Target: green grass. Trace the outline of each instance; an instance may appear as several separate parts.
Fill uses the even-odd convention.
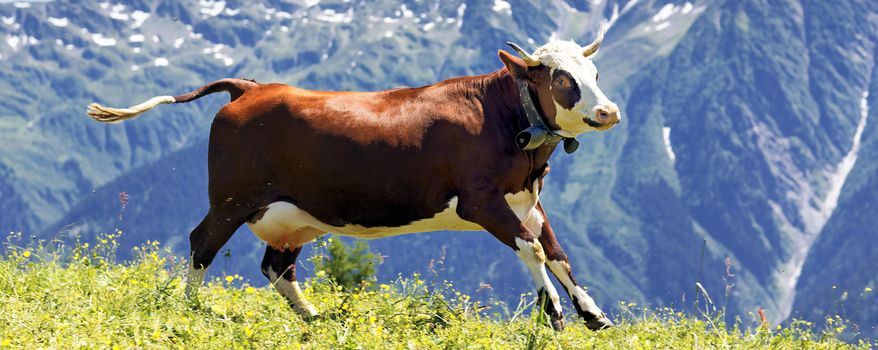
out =
[[[572,316],[565,331],[553,332],[538,316],[531,316],[531,305],[525,302],[511,309],[499,304],[480,305],[465,295],[454,291],[450,283],[439,286],[427,284],[417,276],[356,291],[343,291],[321,273],[304,284],[306,295],[322,313],[322,317],[309,323],[300,320],[273,289],[252,287],[235,275],[215,279],[202,288],[198,300],[188,302],[183,296],[185,262],[151,242],[136,249],[133,261],[122,263],[114,262],[115,235],[102,237],[97,246],[79,245],[71,249],[61,246],[23,248],[8,244],[7,255],[0,258],[0,348],[107,348],[111,349],[188,348],[220,349],[231,348],[396,349],[469,348],[523,349],[596,348],[616,349],[695,348],[760,348],[803,349],[869,348],[869,343],[848,344],[838,340],[837,335],[845,330],[841,323],[827,331],[816,332],[807,322],[796,322],[785,328],[760,326],[744,329],[740,326],[728,326],[714,319],[697,318],[667,309],[647,310],[620,303],[622,314],[614,316],[618,327],[598,332],[589,331]]]

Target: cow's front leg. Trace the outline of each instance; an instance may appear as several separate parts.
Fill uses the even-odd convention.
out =
[[[545,267],[546,257],[542,246],[537,236],[539,232],[539,225],[536,231],[529,229],[508,205],[502,195],[462,198],[458,207],[458,213],[461,218],[477,223],[502,242],[514,250],[524,263],[530,272],[540,296],[539,300],[550,319],[553,329],[558,331],[563,330],[563,316],[557,291],[549,278]],[[524,218],[526,222],[528,218]]]
[[[540,224],[540,231],[539,240],[545,250],[546,254],[547,264],[552,272],[564,287],[570,297],[577,312],[583,319],[589,329],[598,330],[613,326],[613,323],[607,318],[605,313],[601,310],[583,288],[577,284],[573,276],[571,267],[567,256],[556,239],[547,217],[540,203],[539,202],[534,210],[534,217],[540,218],[536,220]]]

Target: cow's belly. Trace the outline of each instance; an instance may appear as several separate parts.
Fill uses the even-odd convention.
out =
[[[260,217],[247,224],[256,236],[276,249],[287,247],[297,247],[309,242],[326,233],[332,233],[347,236],[370,239],[414,233],[444,230],[455,231],[478,231],[483,229],[480,225],[460,218],[457,213],[458,197],[453,197],[448,203],[447,208],[431,217],[417,220],[405,225],[394,227],[366,227],[358,225],[333,226],[322,222],[306,211],[289,202],[280,201],[269,204]],[[528,191],[523,191],[515,194],[507,194],[505,197],[511,208],[522,221],[527,221],[534,212],[538,196]]]

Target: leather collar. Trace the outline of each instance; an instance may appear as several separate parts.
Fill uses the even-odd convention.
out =
[[[556,145],[563,140],[565,152],[569,154],[575,152],[579,145],[579,142],[573,138],[568,138],[561,135],[549,128],[541,114],[537,109],[532,100],[527,82],[522,80],[516,79],[520,97],[527,118],[530,125],[530,127],[517,135],[517,144],[524,149],[520,139],[522,133],[526,133],[534,129],[541,129],[545,132],[545,136],[540,144]],[[527,135],[529,140],[532,135]]]

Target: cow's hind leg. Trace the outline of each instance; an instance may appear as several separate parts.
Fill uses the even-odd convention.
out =
[[[219,251],[235,232],[245,221],[249,213],[238,210],[223,210],[219,208],[212,208],[202,221],[190,234],[190,262],[185,293],[187,298],[193,298],[203,282],[207,269]]]
[[[278,292],[285,297],[291,308],[306,320],[310,319],[316,316],[317,312],[313,305],[306,300],[296,280],[296,260],[301,250],[301,246],[293,249],[278,250],[273,248],[270,245],[266,247],[266,251],[261,265],[261,269],[263,273]]]

